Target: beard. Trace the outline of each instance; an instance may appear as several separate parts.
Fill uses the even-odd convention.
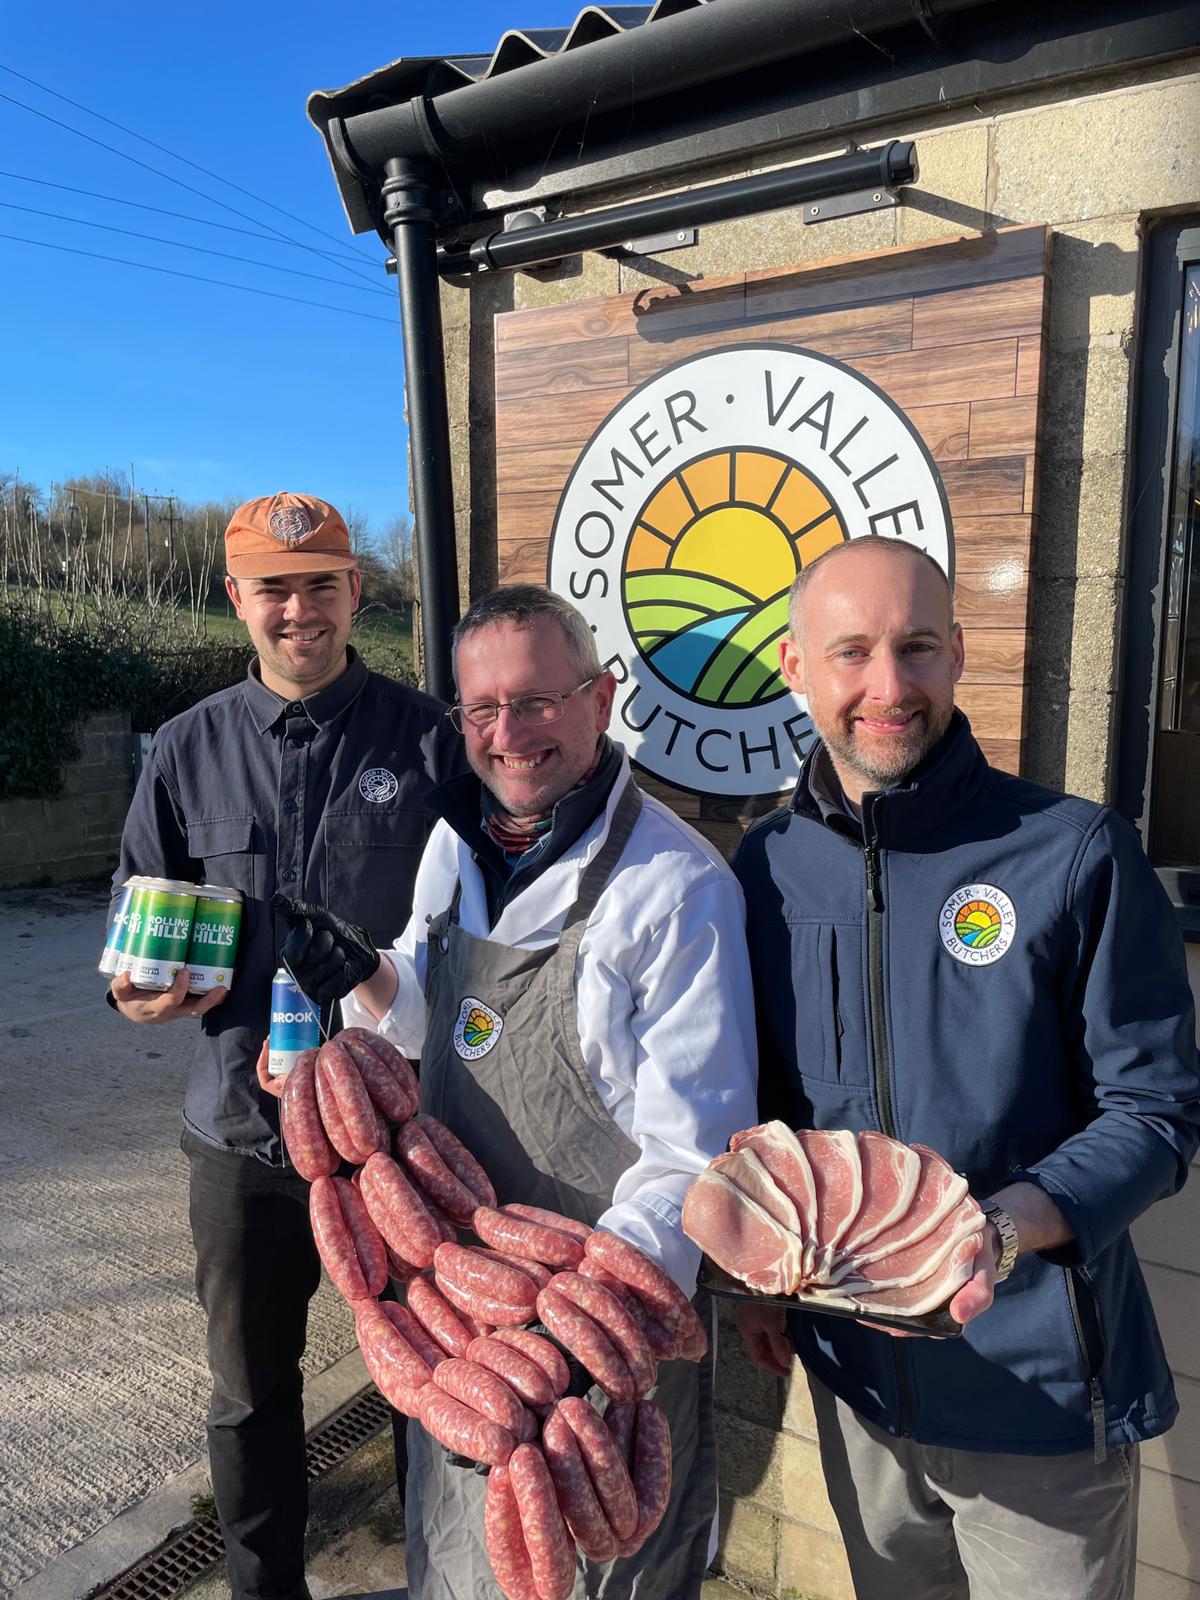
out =
[[[927,702],[918,706],[899,707],[862,704],[840,719],[834,727],[818,730],[838,770],[851,772],[870,789],[882,789],[899,782],[915,769],[941,738],[949,724],[953,706],[938,708]],[[875,738],[862,732],[860,718],[867,716],[880,721],[915,714],[919,718],[906,734]]]

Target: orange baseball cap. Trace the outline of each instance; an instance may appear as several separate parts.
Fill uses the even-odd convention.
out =
[[[351,549],[349,532],[340,513],[328,503],[312,495],[283,492],[246,502],[234,512],[225,533],[226,569],[233,578],[269,577],[287,573],[349,570],[358,565]]]

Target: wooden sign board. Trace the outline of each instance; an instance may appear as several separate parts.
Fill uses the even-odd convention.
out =
[[[746,818],[777,803],[813,736],[803,708],[774,673],[789,584],[799,567],[838,540],[872,531],[917,542],[952,572],[968,656],[958,698],[991,762],[1015,772],[1022,766],[1028,693],[1030,590],[1048,311],[1048,229],[1037,226],[826,263],[500,315],[495,324],[496,442],[500,581],[545,581],[580,605],[619,684],[613,733],[629,747],[648,786],[728,850]]]

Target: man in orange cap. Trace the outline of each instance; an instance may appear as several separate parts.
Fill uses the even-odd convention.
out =
[[[423,800],[427,789],[461,768],[460,742],[438,701],[369,671],[349,642],[362,584],[344,520],[332,506],[312,496],[282,493],[248,502],[234,513],[226,532],[227,591],[256,651],[245,679],[168,722],[156,734],[127,819],[114,890],[132,874],[220,884],[242,892],[244,912],[234,983],[201,997],[187,995],[185,971],[165,993],[135,988],[127,974],[113,980],[110,1001],[130,1020],[145,1024],[202,1018],[185,1100],[182,1145],[190,1164],[190,1214],[214,1389],[207,1427],[212,1478],[234,1600],[304,1600],[303,1541],[307,1507],[301,1372],[308,1304],[320,1278],[307,1212],[307,1186],[289,1166],[279,1133],[278,1101],[258,1087],[255,1065],[268,1030],[272,979],[285,926],[270,909],[273,893],[339,907],[385,949],[407,922],[416,868],[433,819]]]

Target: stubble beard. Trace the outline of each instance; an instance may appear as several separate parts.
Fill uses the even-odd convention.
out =
[[[940,719],[929,705],[921,708],[921,723],[911,734],[896,739],[887,748],[876,750],[865,748],[856,731],[857,721],[855,716],[844,718],[835,729],[818,730],[838,770],[852,773],[869,790],[882,789],[900,782],[919,765],[939,741],[949,724],[950,710]]]

